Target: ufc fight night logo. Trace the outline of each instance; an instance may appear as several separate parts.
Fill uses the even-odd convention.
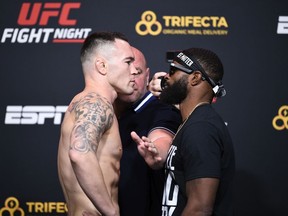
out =
[[[1,39],[1,43],[48,43],[50,40],[53,43],[82,43],[92,29],[90,28],[75,28],[77,21],[74,16],[81,7],[81,2],[72,2],[64,3],[60,2],[34,3],[24,2],[26,3],[22,3],[17,21],[18,26],[23,28],[5,28],[2,35]],[[61,28],[49,28],[49,25],[56,22],[58,26],[61,26]]]
[[[45,120],[50,120],[55,125],[60,125],[65,112],[67,110],[67,106],[18,106],[20,105],[13,106],[9,105],[11,106],[7,106],[6,111],[5,120],[5,124],[20,125],[34,125],[36,124],[41,125],[45,124]]]

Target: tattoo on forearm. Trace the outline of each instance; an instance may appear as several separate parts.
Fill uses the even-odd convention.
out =
[[[75,125],[72,132],[71,143],[71,148],[81,152],[96,151],[103,133],[112,126],[113,118],[114,114],[113,110],[113,106],[103,97],[95,93],[89,93],[76,104],[73,104],[73,108],[72,108],[76,115],[75,119],[76,121]]]

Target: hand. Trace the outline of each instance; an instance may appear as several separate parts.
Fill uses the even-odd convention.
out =
[[[143,135],[141,139],[136,132],[132,131],[131,134],[132,139],[136,142],[138,150],[140,154],[144,159],[148,165],[152,167],[156,164],[162,161],[162,159],[159,155],[158,149],[150,139],[144,136]]]
[[[161,77],[165,76],[168,73],[164,72],[156,72],[153,77],[148,86],[149,91],[151,91],[154,96],[159,97],[162,91],[161,86]]]

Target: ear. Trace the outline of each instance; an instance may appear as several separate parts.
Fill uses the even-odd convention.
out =
[[[107,65],[106,61],[102,58],[96,58],[95,62],[95,66],[96,72],[97,70],[100,74],[105,75],[107,72]]]
[[[150,68],[147,68],[146,74],[147,72],[146,82],[146,86],[150,85],[149,84],[150,74]]]
[[[201,82],[202,76],[201,72],[197,71],[195,71],[190,75],[189,76],[189,80],[192,86],[196,86],[197,85]]]

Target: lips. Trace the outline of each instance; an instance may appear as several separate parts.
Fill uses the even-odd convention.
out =
[[[130,82],[133,87],[135,86],[135,80],[131,80]]]

